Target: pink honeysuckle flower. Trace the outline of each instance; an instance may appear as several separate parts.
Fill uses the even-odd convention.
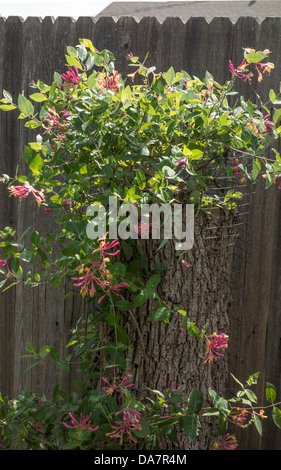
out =
[[[253,416],[254,415],[258,416],[263,419],[266,418],[267,418],[264,414],[264,410],[262,409],[258,412],[260,413],[254,412],[254,413],[251,411],[244,408],[238,408],[240,407],[232,409],[236,412],[237,410],[237,412],[232,418],[233,422],[238,425],[245,425],[245,423],[247,419],[250,420]]]
[[[101,88],[107,90],[116,91],[117,93],[120,89],[119,84],[119,76],[117,71],[115,71],[112,77],[107,77],[109,76],[104,77],[98,82]]]
[[[117,238],[113,240],[110,242],[106,242],[106,237],[102,237],[104,238],[99,239],[99,248],[98,248],[92,252],[100,251],[102,258],[106,257],[107,256],[115,256],[120,253],[120,250],[118,250],[113,253],[107,251],[119,245],[119,239]]]
[[[210,362],[217,359],[216,355],[217,356],[223,356],[223,354],[218,352],[217,349],[221,349],[223,350],[229,347],[228,346],[227,342],[229,337],[223,333],[219,335],[216,333],[211,334],[213,335],[207,336],[207,354],[206,359],[204,362],[205,364],[208,360]]]
[[[68,199],[64,199],[62,202],[62,206],[69,210],[70,209],[72,208],[72,201],[69,197]]]
[[[73,114],[69,111],[64,109],[61,111],[61,115],[63,119],[64,120],[65,120]]]
[[[185,270],[191,267],[192,267],[192,265],[186,261],[185,260],[181,260],[182,269]]]
[[[67,72],[61,75],[60,75],[62,79],[66,82],[68,82],[65,84],[60,84],[60,86],[64,87],[71,88],[79,84],[80,80],[80,79],[77,67],[74,64],[73,67],[69,67]]]
[[[236,158],[234,159],[232,159],[228,160],[228,165],[230,165],[231,166],[234,173],[241,173],[242,171],[240,167],[239,169],[239,165],[243,163],[243,161]]]
[[[26,181],[23,186],[13,186],[13,185],[8,188],[11,194],[9,195],[13,195],[20,198],[27,198],[30,193],[32,193],[35,198],[36,199],[39,206],[45,199],[44,191],[42,190],[37,190],[31,185]]]
[[[255,64],[255,67],[258,73],[258,80],[260,83],[263,79],[263,74],[267,71],[270,76],[271,71],[274,67],[274,64],[270,62],[266,63],[260,63],[262,62]],[[262,73],[259,67],[260,67],[263,69]]]
[[[73,285],[81,287],[80,293],[84,296],[89,295],[92,297],[96,294],[96,288],[95,284],[104,290],[105,294],[99,299],[98,303],[100,304],[104,297],[110,292],[114,293],[115,295],[119,296],[120,289],[124,287],[129,287],[129,284],[122,282],[116,285],[113,285],[112,280],[112,276],[109,270],[107,269],[106,264],[110,259],[102,257],[102,261],[96,260],[92,260],[92,263],[90,267],[84,265],[80,265],[75,269],[79,271],[80,276],[71,278],[78,282]]]
[[[274,122],[273,122],[267,119],[271,116],[270,115],[269,113],[268,115],[264,116],[263,121],[263,123],[265,127],[265,131],[261,132],[264,134],[269,134],[273,130],[275,126]]]
[[[65,131],[69,125],[69,123],[65,122],[65,118],[63,116],[66,112],[66,116],[67,116],[69,112],[64,110],[61,112],[61,116],[59,115],[54,107],[48,109],[47,117],[44,120],[44,124],[43,122],[42,127],[48,131]]]
[[[33,422],[33,424],[31,426],[33,430],[36,434],[42,433],[44,432],[44,428],[42,424],[43,423],[37,422]]]
[[[7,261],[3,260],[0,260],[0,269],[4,269],[3,268],[7,269],[9,275],[10,272],[11,274],[11,272],[8,266]]]
[[[110,383],[105,377],[101,377],[103,381],[109,385],[101,388],[105,391],[106,391],[107,395],[112,395],[114,391],[121,393],[125,393],[122,387],[129,388],[134,386],[134,384],[129,382],[131,381],[128,379],[132,376],[128,374],[124,376],[122,380],[118,378],[111,384]]]
[[[220,442],[221,443],[215,443],[214,447],[218,450],[236,450],[238,444],[236,439],[234,435],[229,435],[229,433],[227,433],[222,439]]]
[[[127,441],[132,441],[136,443],[137,441],[132,434],[133,431],[142,429],[139,423],[141,417],[141,413],[137,411],[126,408],[126,409],[121,410],[114,415],[116,416],[123,413],[123,422],[115,421],[116,426],[112,426],[113,431],[106,435],[112,438],[120,438],[120,444],[122,444],[124,435],[128,435]]]
[[[134,228],[135,233],[136,233],[141,236],[145,237],[149,235],[150,226],[153,224],[146,222],[139,222]]]
[[[97,265],[98,262],[94,262],[91,267],[86,267],[82,265],[77,268],[82,275],[78,277],[74,277],[70,278],[72,279],[80,282],[75,283],[74,286],[81,287],[80,292],[83,296],[90,295],[90,298],[94,296],[96,292],[96,288],[95,284],[99,285],[99,286],[103,287],[104,284],[102,280],[94,273],[94,269],[98,266]]]
[[[95,431],[100,427],[98,426],[97,426],[94,428],[91,427],[91,420],[90,422],[91,414],[93,413],[89,413],[89,415],[85,417],[84,417],[81,412],[79,423],[77,420],[74,415],[75,414],[70,412],[68,413],[71,419],[71,423],[73,423],[70,425],[65,422],[63,422],[63,425],[67,428],[73,429],[71,428],[82,429],[91,431]]]
[[[170,379],[168,382],[168,388],[169,390],[178,391],[180,390],[180,387],[176,387],[176,386],[173,380]]]
[[[187,157],[183,157],[179,159],[176,162],[176,167],[178,168],[185,167],[183,168],[188,168],[189,166],[189,162]]]
[[[244,425],[247,418],[249,418],[250,413],[245,409],[237,408],[237,414],[235,414],[232,418],[233,422],[239,425]]]
[[[245,74],[241,72],[250,64],[247,63],[245,59],[243,59],[242,64],[241,62],[240,66],[235,69],[230,59],[229,62],[229,66],[231,74],[236,76],[236,77],[241,79],[244,81],[250,80],[253,75],[252,73]]]
[[[118,296],[119,296],[120,290],[121,288],[125,287],[129,287],[129,284],[125,282],[122,282],[116,285],[112,285],[111,281],[108,289],[102,297],[98,300],[98,304],[100,304],[105,297],[111,292]]]
[[[45,208],[44,206],[44,212],[47,214],[51,213],[55,210],[51,208],[46,206]]]

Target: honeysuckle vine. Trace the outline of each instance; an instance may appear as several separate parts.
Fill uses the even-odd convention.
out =
[[[67,46],[65,73],[54,72],[54,83],[46,84],[40,80],[31,83],[31,92],[19,95],[15,103],[9,91],[3,90],[0,108],[3,112],[17,110],[21,124],[37,133],[36,140],[25,145],[24,158],[28,171],[26,175],[2,175],[1,179],[10,197],[23,201],[29,198],[46,217],[52,218],[57,228],[47,235],[40,234],[35,227],[24,227],[22,234],[7,226],[0,229],[0,286],[3,291],[20,283],[33,288],[41,284],[59,288],[66,278],[69,291],[65,294],[83,296],[87,309],[85,321],[73,327],[66,351],[66,357],[61,358],[57,347],[46,345],[37,350],[31,342],[27,343],[28,371],[49,357],[60,371],[69,372],[72,362],[76,363],[82,380],[75,379],[73,392],[69,393],[55,385],[52,401],[25,390],[15,400],[0,396],[0,424],[3,449],[19,448],[53,450],[132,449],[141,441],[147,449],[157,449],[162,436],[176,444],[178,430],[196,439],[202,431],[201,422],[206,417],[214,419],[217,430],[209,446],[219,450],[235,450],[239,444],[234,436],[235,428],[254,426],[261,435],[265,410],[270,411],[274,424],[281,429],[281,413],[274,385],[266,383],[267,406],[260,405],[252,387],[257,383],[259,373],[252,374],[245,385],[233,376],[237,392],[231,399],[224,398],[219,391],[209,390],[210,407],[205,404],[201,390],[193,389],[185,398],[171,376],[165,390],[155,390],[149,372],[149,363],[137,317],[137,309],[153,298],[156,309],[148,320],[168,323],[175,314],[188,334],[204,344],[205,352],[200,359],[202,369],[225,359],[232,333],[208,331],[208,324],[197,325],[184,308],[168,305],[157,290],[165,276],[159,266],[151,273],[142,262],[142,274],[133,264],[136,258],[143,261],[143,253],[135,240],[148,238],[153,228],[151,217],[141,222],[128,221],[131,237],[125,240],[118,236],[110,238],[107,224],[96,237],[89,238],[87,229],[90,220],[86,208],[98,203],[108,210],[110,197],[114,196],[118,202],[132,204],[140,214],[142,204],[193,204],[196,215],[213,207],[232,210],[243,196],[241,192],[232,190],[225,192],[218,177],[222,175],[231,181],[255,180],[264,176],[266,188],[277,182],[281,172],[281,157],[271,144],[280,138],[281,126],[280,93],[270,90],[268,103],[257,105],[238,95],[235,106],[231,105],[237,80],[250,81],[256,76],[260,87],[265,76],[274,71],[274,64],[267,59],[271,51],[245,48],[240,66],[229,61],[229,79],[221,86],[208,71],[202,79],[190,76],[186,71],[176,72],[172,66],[165,72],[159,72],[131,53],[126,58],[133,71],[126,76],[115,70],[115,56],[108,50],[98,51],[89,39],[81,39],[76,47]],[[138,334],[145,362],[149,387],[138,391],[126,369],[126,354],[130,347],[129,336],[119,319],[124,312],[130,316]],[[184,249],[176,255],[182,271],[194,269]],[[103,322],[114,331],[110,341],[103,334]],[[126,222],[124,214],[118,214],[118,223]],[[99,306],[99,316],[93,314],[93,305]],[[166,240],[159,240],[159,250],[165,246]],[[54,256],[55,246],[60,255]]]

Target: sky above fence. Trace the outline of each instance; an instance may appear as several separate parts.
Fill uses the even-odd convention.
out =
[[[105,8],[113,2],[110,0],[79,0],[79,2],[70,0],[62,0],[58,1],[54,0],[48,0],[48,2],[38,2],[38,0],[5,0],[7,1],[0,0],[0,14],[2,17],[13,16],[21,16],[25,18],[29,16],[55,16],[53,17],[62,16],[71,16],[76,19],[80,16],[96,16]],[[136,2],[139,0],[130,0]],[[170,0],[175,1],[177,0]]]
[[[80,16],[96,16],[103,10],[111,4],[112,0],[79,0],[79,2],[70,0],[49,0],[46,2],[41,2],[37,0],[0,0],[0,16],[4,17],[13,16],[19,16],[25,18],[32,16],[42,17],[49,16],[57,17],[60,16],[67,16],[76,19]],[[130,0],[130,2],[136,3],[140,0]],[[247,3],[251,2],[251,0],[241,0]],[[178,0],[171,0],[169,1],[179,3]],[[194,0],[186,0],[193,3],[194,3]],[[152,0],[158,2],[163,0]],[[228,0],[229,2],[233,2],[235,0]],[[195,0],[198,1],[207,1],[205,0]],[[219,2],[223,0],[215,0]],[[127,0],[120,0],[125,2]],[[206,0],[210,2],[213,0]],[[265,2],[269,0],[262,0]]]

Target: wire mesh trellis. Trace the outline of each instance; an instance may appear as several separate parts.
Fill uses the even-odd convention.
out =
[[[211,285],[201,291],[188,293],[188,301],[190,305],[195,303],[195,297],[208,297],[211,308],[208,315],[218,315],[226,312],[220,312],[216,306],[216,297],[221,296],[229,297],[228,310],[228,315],[238,321],[242,311],[245,307],[243,293],[246,288],[246,266],[252,231],[250,225],[250,219],[253,208],[256,183],[252,181],[247,180],[243,173],[237,170],[230,177],[223,174],[216,175],[216,184],[208,187],[208,196],[216,197],[219,205],[225,198],[226,192],[241,193],[241,196],[235,199],[236,207],[230,210],[220,209],[215,206],[210,207],[206,210],[200,225],[200,230],[195,233],[195,239],[196,243],[194,248],[187,258],[192,267],[192,272],[190,276],[197,279],[203,276],[206,266],[202,266],[202,259],[195,261],[194,256],[198,250],[204,250],[204,261],[208,256],[208,267],[216,262],[218,268],[215,272],[218,276]],[[196,311],[194,316],[199,319],[201,315],[205,316],[205,312]],[[211,269],[213,275],[215,270]]]

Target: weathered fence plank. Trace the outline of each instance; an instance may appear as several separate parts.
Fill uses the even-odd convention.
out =
[[[117,21],[113,18],[99,18],[82,17],[75,21],[68,17],[22,20],[16,17],[5,19],[0,18],[0,88],[10,91],[16,101],[18,93],[30,94],[28,84],[39,79],[47,83],[51,82],[54,70],[62,73],[65,69],[65,46],[70,45],[75,46],[80,38],[89,38],[98,49],[109,49],[116,55],[116,69],[125,77],[132,69],[127,66],[126,55],[131,52],[142,60],[149,51],[147,65],[156,65],[156,72],[164,71],[172,65],[177,70],[183,70],[202,79],[207,69],[213,75],[215,80],[222,83],[229,77],[228,62],[230,58],[236,67],[240,64],[244,47],[271,50],[276,67],[271,76],[261,84],[254,79],[252,85],[242,82],[238,83],[238,88],[245,97],[256,100],[256,92],[266,98],[271,87],[278,90],[281,73],[281,51],[276,40],[281,35],[281,18],[268,18],[261,23],[254,18],[244,17],[233,23],[229,18],[215,18],[209,23],[203,18],[191,18],[185,23],[181,18],[168,18],[162,23],[156,18],[146,17],[140,20],[130,17],[121,18]],[[280,298],[280,228],[279,215],[281,194],[276,185],[265,192],[261,181],[257,186],[254,198],[254,209],[247,219],[251,233],[250,237],[245,231],[244,235],[249,241],[247,261],[243,254],[239,265],[241,276],[238,283],[244,288],[235,296],[240,308],[233,310],[230,320],[233,336],[230,340],[229,359],[229,370],[243,381],[253,372],[262,371],[260,384],[257,390],[259,395],[264,393],[265,381],[271,381],[281,391],[280,356],[280,333],[281,321]],[[0,312],[0,390],[3,395],[14,396],[24,388],[49,394],[56,383],[61,382],[66,387],[71,378],[65,379],[50,363],[38,372],[35,368],[29,375],[23,373],[28,361],[19,358],[25,351],[26,342],[31,341],[38,348],[45,344],[52,344],[62,351],[71,329],[83,315],[83,302],[69,296],[64,302],[59,301],[68,288],[47,290],[42,286],[37,290],[28,290],[18,286],[1,293]],[[15,176],[18,164],[21,172],[25,167],[23,152],[24,145],[30,141],[32,133],[17,118],[16,113],[6,113],[0,112],[0,172]],[[7,195],[6,189],[0,184],[0,227],[14,226],[20,230],[36,225],[44,234],[51,230],[54,224],[51,216],[43,213],[30,202],[19,203]],[[241,449],[279,449],[281,444],[280,432],[272,432],[272,428],[266,426],[262,439],[249,433],[241,432]],[[230,380],[229,388],[234,387]]]

